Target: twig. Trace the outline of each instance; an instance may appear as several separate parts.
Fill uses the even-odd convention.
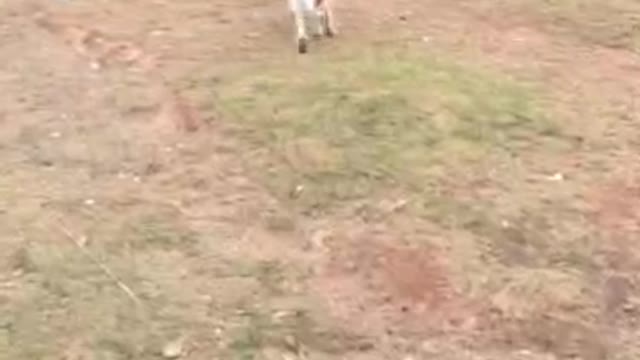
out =
[[[86,249],[86,247],[75,237],[71,231],[62,224],[57,224],[60,230],[80,251],[103,271],[107,276],[113,280],[120,289],[137,305],[142,305],[142,301],[131,288],[120,279],[112,270],[99,260],[99,259]]]

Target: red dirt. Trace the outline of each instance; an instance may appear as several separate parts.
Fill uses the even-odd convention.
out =
[[[349,328],[364,334],[380,336],[408,334],[440,334],[449,331],[471,331],[475,325],[475,318],[469,302],[459,295],[450,280],[445,257],[441,251],[432,247],[404,246],[394,243],[393,239],[384,236],[394,236],[390,233],[362,232],[355,234],[332,237],[325,263],[311,281],[311,286],[314,291],[327,297],[330,311],[338,320]]]

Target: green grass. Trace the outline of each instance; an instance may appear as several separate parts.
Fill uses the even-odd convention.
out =
[[[282,354],[297,355],[303,355],[310,352],[319,357],[334,354],[342,354],[368,343],[367,339],[344,331],[338,328],[316,320],[317,314],[313,314],[305,310],[299,309],[287,312],[282,316],[274,316],[274,312],[267,309],[250,308],[238,315],[235,322],[230,331],[231,341],[228,350],[228,356],[235,359],[257,359],[265,349],[275,349]]]
[[[330,207],[336,203],[368,197],[384,186],[392,186],[422,193],[451,167],[461,167],[478,162],[495,152],[516,152],[543,143],[558,132],[537,100],[535,90],[518,84],[505,75],[482,69],[470,68],[457,64],[449,59],[407,52],[403,53],[383,52],[377,55],[366,53],[346,60],[316,61],[296,65],[292,70],[283,65],[272,65],[225,84],[220,91],[225,110],[241,122],[245,137],[251,141],[256,151],[268,156],[253,156],[249,163],[265,173],[264,179],[271,189],[282,198],[289,196],[296,187],[303,189],[297,198],[297,203],[305,210]]]
[[[304,314],[274,320],[273,314],[281,311],[278,301],[290,295],[283,286],[284,282],[297,281],[305,275],[301,270],[284,263],[235,257],[211,252],[212,234],[196,233],[163,209],[139,206],[125,211],[98,209],[94,212],[109,220],[92,223],[86,229],[89,240],[85,248],[136,293],[143,303],[137,306],[106,273],[47,221],[24,232],[25,242],[5,254],[7,273],[17,272],[14,287],[0,288],[0,313],[5,314],[0,320],[0,359],[46,359],[63,356],[102,359],[158,359],[163,345],[181,333],[206,334],[206,342],[210,344],[214,325],[230,324],[223,338],[230,340],[224,349],[215,349],[215,344],[209,346],[210,351],[228,352],[234,359],[253,358],[265,345],[281,348],[284,336],[299,338],[315,336],[316,332],[328,331],[329,338],[332,332],[316,325],[307,336],[306,326],[311,320]],[[76,225],[85,223],[80,215],[68,215]],[[213,295],[210,305],[203,304],[202,296]],[[332,338],[320,340],[321,345],[332,344]],[[238,283],[228,288],[219,285],[231,282]],[[197,260],[199,256],[211,256],[205,261]],[[234,291],[246,294],[235,299]],[[189,278],[183,275],[189,270]],[[2,285],[7,285],[3,276]]]
[[[92,234],[87,249],[117,276],[138,292],[145,302],[142,307],[138,307],[117,287],[112,279],[67,239],[63,233],[45,222],[41,228],[37,225],[24,233],[26,243],[13,252],[13,269],[23,274],[15,280],[20,282],[20,292],[8,292],[9,303],[0,302],[0,311],[5,314],[0,325],[0,359],[45,359],[66,354],[70,357],[83,355],[98,359],[155,358],[154,354],[171,328],[183,326],[187,316],[160,312],[157,308],[171,307],[171,301],[139,289],[152,289],[157,285],[150,280],[149,273],[143,274],[147,264],[137,264],[135,259],[147,257],[152,247],[181,249],[182,244],[177,243],[177,238],[184,239],[185,234],[169,220],[157,218],[153,221],[148,218],[133,219],[119,227],[119,219],[110,218],[121,231],[113,231],[113,226],[105,223],[95,224],[88,233]],[[135,256],[118,249],[137,247]]]

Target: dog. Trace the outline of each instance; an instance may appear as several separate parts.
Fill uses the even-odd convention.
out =
[[[330,5],[330,0],[289,0],[290,11],[292,12],[295,26],[297,51],[301,54],[307,53],[308,49],[309,37],[308,32],[312,25],[315,27],[314,35],[319,36],[332,37],[337,34],[332,9]]]

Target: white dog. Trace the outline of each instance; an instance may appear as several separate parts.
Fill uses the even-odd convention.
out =
[[[309,40],[308,31],[311,25],[315,25],[315,34],[319,36],[323,36],[331,37],[335,35],[336,31],[332,11],[328,0],[289,0],[290,9],[293,14],[295,20],[297,49],[299,53],[307,53]],[[312,22],[308,23],[310,19]]]

